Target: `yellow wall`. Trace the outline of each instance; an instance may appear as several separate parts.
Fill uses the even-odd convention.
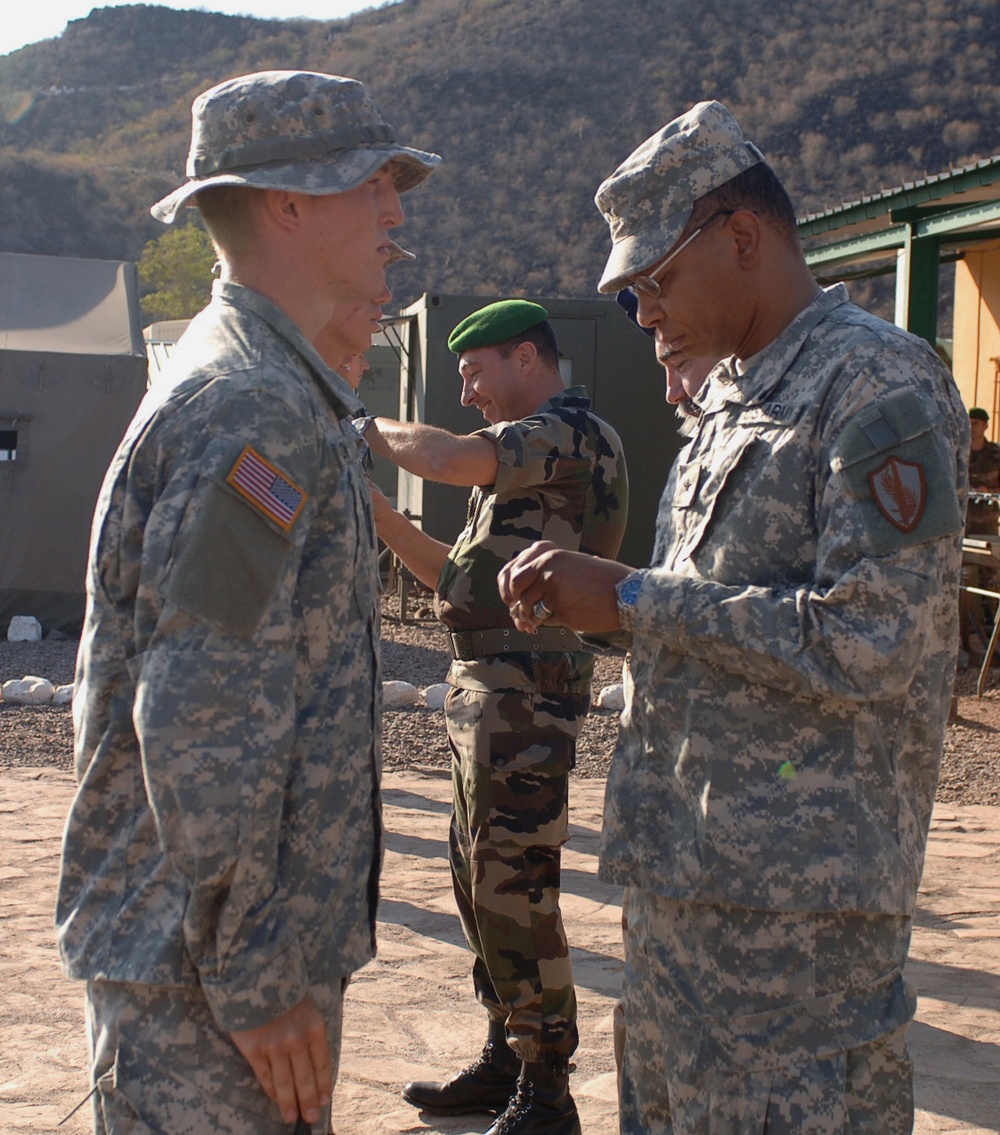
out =
[[[991,415],[989,436],[993,441],[1000,437],[1000,358],[1000,242],[991,242],[983,246],[966,249],[963,260],[956,263],[955,280],[953,373],[967,407],[978,406],[985,408]]]

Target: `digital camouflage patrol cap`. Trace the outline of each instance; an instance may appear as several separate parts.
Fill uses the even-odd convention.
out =
[[[630,279],[662,257],[681,236],[696,200],[764,159],[760,151],[744,135],[729,110],[717,101],[700,102],[645,141],[599,187],[594,200],[610,226],[612,249],[598,288],[603,293],[615,293]]]
[[[441,159],[438,155],[398,145],[393,128],[384,122],[367,89],[358,80],[313,72],[264,71],[230,79],[197,96],[192,106],[192,135],[186,170],[189,180],[150,208],[154,218],[172,224],[178,213],[201,189],[216,185],[240,185],[264,189],[282,189],[313,195],[339,193],[355,188],[390,161],[397,191],[405,192],[424,180]]]

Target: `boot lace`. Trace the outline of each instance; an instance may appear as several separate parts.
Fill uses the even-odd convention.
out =
[[[497,1052],[497,1048],[495,1044],[492,1040],[487,1040],[484,1045],[483,1049],[475,1060],[462,1070],[461,1075],[474,1074],[494,1066]]]
[[[532,1109],[533,1086],[531,1082],[519,1077],[515,1094],[510,1101],[507,1108],[499,1118],[494,1129],[496,1135],[517,1135],[519,1121],[529,1115]]]

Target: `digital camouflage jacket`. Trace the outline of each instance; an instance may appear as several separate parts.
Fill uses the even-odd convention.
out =
[[[350,415],[358,402],[277,307],[247,288],[217,282],[211,304],[192,323],[165,378],[147,394],[110,467],[96,508],[88,573],[88,608],[79,659],[75,702],[77,792],[66,827],[57,916],[61,954],[70,977],[158,984],[200,983],[221,1030],[254,1028],[293,1007],[313,984],[338,982],[372,956],[380,849],[378,608],[374,522]]]

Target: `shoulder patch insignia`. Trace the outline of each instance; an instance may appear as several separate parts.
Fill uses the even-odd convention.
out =
[[[867,475],[873,498],[880,511],[891,524],[904,533],[910,533],[917,527],[924,513],[927,500],[926,484],[923,466],[891,456],[876,470]]]
[[[308,497],[306,493],[282,474],[250,446],[246,445],[226,479],[229,484],[252,505],[280,527],[286,533],[290,531]]]

